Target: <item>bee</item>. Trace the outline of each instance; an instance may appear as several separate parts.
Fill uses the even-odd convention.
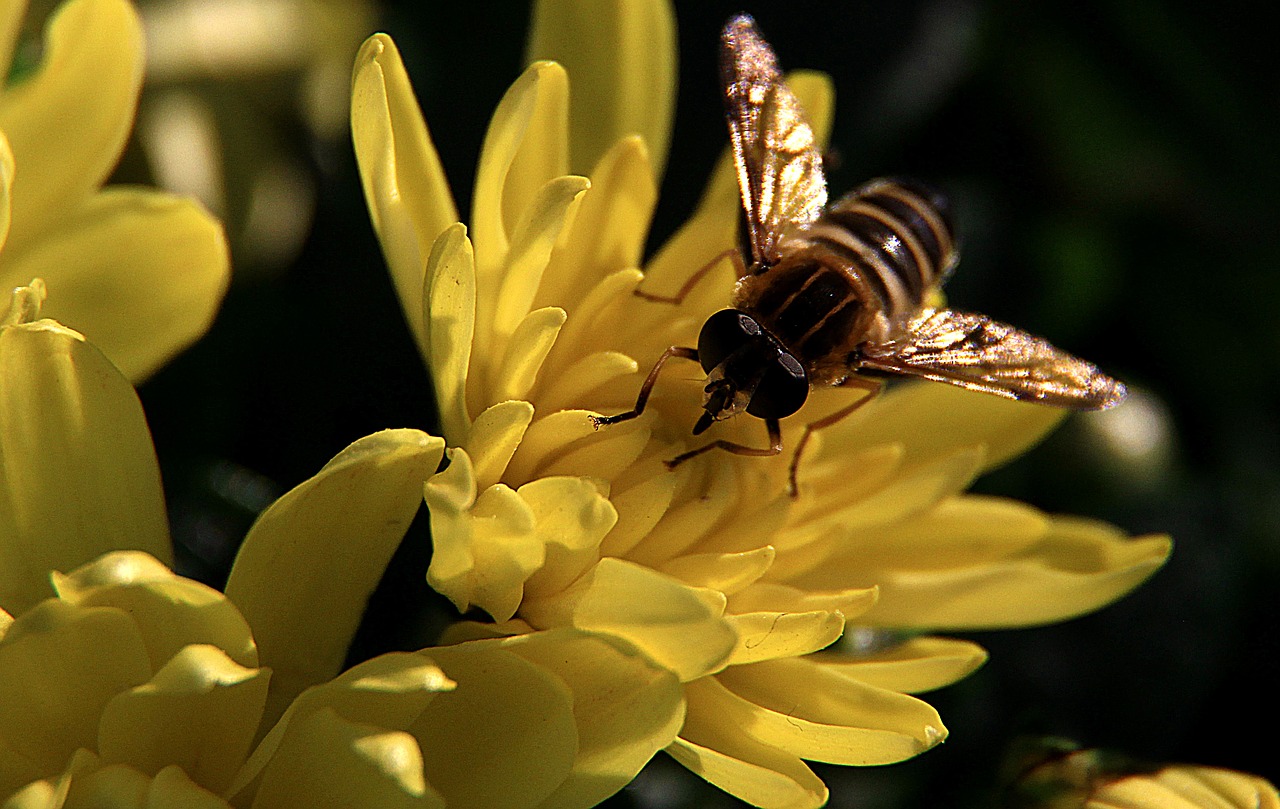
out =
[[[730,18],[721,36],[721,77],[732,151],[747,228],[750,264],[733,250],[739,276],[730,308],[712,314],[702,327],[696,348],[672,346],[661,356],[642,385],[634,409],[612,417],[592,417],[596,428],[640,415],[662,367],[672,357],[698,361],[707,375],[702,413],[692,430],[695,436],[742,411],[764,420],[771,441],[767,449],[718,440],[667,461],[671,467],[714,448],[745,455],[776,455],[782,451],[780,420],[800,410],[813,386],[852,386],[878,391],[882,375],[916,377],[1019,400],[1081,410],[1105,409],[1122,401],[1126,388],[1087,362],[1058,349],[1041,338],[981,315],[930,305],[958,259],[948,203],[943,195],[921,184],[903,179],[877,179],[829,205],[821,153],[798,101],[784,83],[775,54],[748,14]],[[870,398],[864,396],[845,408],[807,426],[792,459],[789,481],[793,495],[799,455],[812,432],[837,422]],[[644,297],[676,303],[716,261],[704,268],[674,298]]]

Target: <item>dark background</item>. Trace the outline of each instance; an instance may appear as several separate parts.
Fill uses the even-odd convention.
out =
[[[1280,80],[1272,26],[1262,25],[1249,5],[1178,2],[813,2],[679,3],[680,87],[672,150],[650,245],[660,244],[691,210],[725,138],[716,79],[718,29],[732,12],[751,11],[787,68],[818,68],[833,75],[837,92],[833,196],[874,175],[901,174],[927,179],[953,195],[965,255],[948,291],[952,303],[1018,324],[1094,361],[1135,388],[1148,410],[1144,426],[1158,441],[1136,454],[1121,453],[1098,416],[1075,417],[1036,451],[979,482],[978,490],[1019,497],[1047,510],[1095,516],[1133,532],[1171,532],[1176,546],[1169,565],[1131,596],[1089,617],[1048,628],[973,634],[993,657],[974,677],[930,697],[952,732],[946,745],[904,765],[872,769],[819,767],[838,806],[988,805],[1012,741],[1022,735],[1057,735],[1155,760],[1193,762],[1248,770],[1280,781],[1270,730],[1277,725],[1280,459],[1276,414],[1280,248],[1276,95]],[[166,480],[175,535],[186,572],[219,584],[253,515],[275,496],[311,475],[351,440],[385,427],[435,428],[430,389],[403,324],[364,205],[348,140],[322,141],[286,117],[273,130],[300,155],[317,186],[315,221],[296,258],[239,274],[208,337],[141,388]],[[528,11],[523,5],[404,2],[384,4],[382,26],[400,46],[463,212],[488,115],[520,68]],[[389,638],[378,627],[434,625],[441,606],[421,603],[423,525],[417,524],[377,601],[355,656],[413,640]],[[730,806],[733,802],[662,758],[610,806]],[[269,117],[272,96],[249,84],[233,97]]]

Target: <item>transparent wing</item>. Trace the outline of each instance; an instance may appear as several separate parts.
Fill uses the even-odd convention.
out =
[[[915,376],[1020,400],[1026,400],[1075,409],[1103,409],[1119,403],[1127,393],[1123,384],[1100,372],[1094,365],[1060,350],[1043,339],[980,314],[940,309],[926,311],[909,323],[907,337],[861,360],[858,368]]]
[[[728,21],[722,33],[722,82],[733,153],[755,264],[771,264],[777,257],[776,247],[780,236],[789,225],[810,223],[820,215],[828,198],[821,157],[812,128],[805,119],[798,100],[785,85],[772,50],[748,15],[738,15]]]

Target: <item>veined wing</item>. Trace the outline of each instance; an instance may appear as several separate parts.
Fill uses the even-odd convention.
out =
[[[776,246],[783,231],[791,224],[806,224],[817,218],[828,201],[821,156],[812,130],[796,98],[784,84],[775,55],[749,15],[738,15],[729,20],[722,33],[721,72],[731,143],[755,264],[772,264],[777,258]]]
[[[1124,385],[1101,372],[1096,366],[1062,351],[1041,338],[983,315],[943,309],[926,310],[909,324],[906,338],[860,360],[859,368],[920,377],[1011,398],[1082,410],[1104,409],[1119,403],[1127,393]]]

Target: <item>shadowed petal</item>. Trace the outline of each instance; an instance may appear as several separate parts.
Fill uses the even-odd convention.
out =
[[[116,163],[131,130],[143,69],[142,29],[135,10],[126,0],[71,0],[61,5],[47,23],[42,63],[31,76],[0,93],[0,129],[6,133],[20,170],[14,185],[14,219],[8,249],[21,252],[102,183]]]

